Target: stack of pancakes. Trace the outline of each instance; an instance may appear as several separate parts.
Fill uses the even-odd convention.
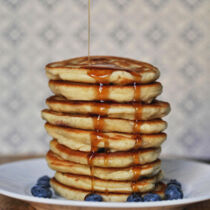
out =
[[[103,56],[90,56],[71,59],[59,62],[51,63],[46,66],[46,72],[49,79],[49,87],[55,95],[48,98],[46,102],[49,109],[43,110],[42,115],[43,119],[47,121],[45,127],[48,133],[53,139],[50,143],[50,150],[47,154],[47,160],[49,167],[57,172],[51,182],[52,187],[62,196],[68,199],[77,200],[84,200],[87,195],[93,193],[100,194],[104,201],[125,201],[130,194],[134,192],[142,194],[149,192],[155,192],[164,197],[164,185],[159,181],[162,179],[161,162],[158,158],[161,150],[160,147],[166,138],[166,134],[162,132],[167,126],[166,122],[160,119],[169,113],[170,107],[168,103],[154,99],[162,93],[162,87],[160,83],[155,81],[159,76],[159,70],[152,65],[138,61],[126,58]]]

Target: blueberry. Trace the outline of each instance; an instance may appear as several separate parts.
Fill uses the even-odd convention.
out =
[[[101,195],[92,193],[85,196],[85,201],[96,201],[101,202],[103,199]]]
[[[155,201],[161,201],[161,197],[157,194],[153,193],[150,193],[146,194],[143,198],[144,202]]]
[[[38,185],[46,187],[50,187],[50,178],[49,177],[45,175],[45,176],[40,177],[37,182],[37,186]]]
[[[139,202],[143,201],[142,197],[138,194],[136,193],[132,193],[132,194],[128,196],[127,201],[128,202]]]
[[[171,185],[175,185],[181,189],[182,189],[181,183],[174,179],[173,179],[169,181],[168,186]]]
[[[104,148],[98,148],[98,152],[97,150],[98,153],[102,153],[106,152],[106,149]]]
[[[52,191],[48,188],[38,185],[36,185],[32,187],[31,192],[33,196],[38,197],[47,198],[51,198],[52,196]]]
[[[179,186],[174,184],[169,184],[171,185],[168,185],[165,191],[165,196],[166,200],[174,200],[183,198],[183,193]]]

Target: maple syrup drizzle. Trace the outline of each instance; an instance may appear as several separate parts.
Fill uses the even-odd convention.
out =
[[[110,70],[106,69],[100,69],[95,66],[96,67],[92,66],[94,67],[88,71],[88,75],[93,78],[97,81],[99,81],[99,82],[104,84],[109,83],[109,78],[112,73],[114,70],[115,69]]]
[[[104,125],[104,119],[100,117],[102,116],[100,115],[107,115],[108,107],[109,106],[106,106],[103,100],[105,97],[106,99],[109,93],[107,88],[101,83],[100,83],[98,91],[98,94],[100,102],[100,106],[96,107],[97,114],[98,113],[99,113],[98,117],[99,121],[98,120],[99,127],[99,131],[103,131]],[[109,140],[107,136],[101,133],[100,134],[101,139],[103,139],[104,143],[104,148],[107,150],[105,155],[104,156],[104,162],[105,168],[108,164],[108,154],[109,144]]]
[[[141,105],[141,103],[137,101],[141,100],[140,99],[141,93],[141,86],[136,84],[136,82],[135,81],[133,85],[134,89],[134,97],[133,101],[134,101],[133,105],[135,112],[135,118],[133,128],[133,132],[135,135],[135,144],[134,149],[136,150],[141,146],[142,138],[141,140],[141,135],[139,134],[140,132],[140,128],[141,124],[139,123],[142,122],[137,119],[141,119],[142,110]],[[139,164],[138,162],[137,164]],[[135,161],[135,158],[134,159]]]
[[[134,166],[133,169],[135,169],[134,172],[133,178],[136,182],[138,180],[141,173],[141,172],[140,168],[141,170],[140,166]]]
[[[91,191],[94,192],[94,163],[93,165],[94,158],[96,154],[97,148],[97,142],[98,142],[95,134],[94,134],[95,132],[94,131],[91,135],[91,152],[89,153],[88,160],[88,164],[90,167],[91,183]],[[90,0],[88,0],[88,65],[89,67],[91,63],[90,56]],[[95,122],[94,123],[95,125]]]
[[[107,97],[109,93],[107,88],[101,83],[100,82],[96,94],[100,101],[100,105],[96,106],[94,106],[94,113],[100,113],[96,116],[98,117],[93,118],[94,126],[94,132],[92,132],[91,137],[91,152],[89,157],[88,162],[91,167],[91,190],[94,191],[94,173],[93,160],[98,149],[98,145],[101,140],[104,140],[105,149],[109,147],[109,143],[107,137],[106,138],[102,132],[104,127],[104,118],[101,118],[101,115],[106,115],[107,113],[108,106],[104,105],[104,103],[103,99]],[[107,153],[104,157],[104,163],[106,167],[108,163],[108,156]]]
[[[133,166],[132,170],[133,172],[133,179],[131,185],[133,193],[134,192],[138,192],[139,190],[138,189],[137,182],[140,176],[141,172],[141,167],[139,166]]]
[[[135,144],[133,154],[133,160],[135,167],[134,165],[132,169],[133,175],[133,180],[131,185],[133,192],[138,192],[137,180],[139,179],[141,172],[141,167],[138,165],[140,164],[139,157],[139,152],[138,148],[141,146],[142,142],[141,135],[139,134],[140,130],[140,121],[137,120],[140,119],[141,119],[141,111],[142,113],[141,105],[138,101],[140,100],[141,92],[141,87],[134,82],[133,84],[134,90],[134,97],[133,101],[134,101],[133,105],[135,110],[135,118],[133,128],[133,132],[135,135]]]
[[[91,191],[94,191],[94,168],[93,164],[94,158],[97,152],[99,143],[103,138],[105,150],[109,148],[109,138],[102,133],[104,125],[104,119],[100,117],[107,115],[107,111],[109,107],[102,102],[107,99],[108,93],[108,88],[102,84],[109,83],[109,78],[115,69],[116,70],[120,63],[118,65],[112,64],[108,64],[105,60],[104,63],[108,69],[100,66],[95,65],[91,65],[90,52],[90,21],[91,23],[90,16],[90,0],[88,0],[88,69],[89,67],[88,75],[95,79],[99,83],[99,87],[97,93],[97,95],[101,103],[100,106],[94,106],[94,113],[98,113],[98,116],[94,120],[94,127],[95,131],[91,135],[91,151],[88,158],[88,164],[90,165],[91,181]],[[135,134],[135,144],[133,156],[133,160],[135,165],[139,165],[139,153],[137,149],[141,146],[141,135],[139,134],[140,130],[140,125],[138,120],[141,113],[141,108],[140,104],[136,103],[140,98],[140,86],[135,83],[134,81],[133,85],[134,89],[134,98],[135,118],[134,122],[133,131]],[[133,176],[134,182],[132,182],[132,188],[134,192],[138,191],[138,186],[137,188],[136,182],[140,176],[141,170],[139,166],[134,166],[132,170],[133,170]],[[135,70],[131,70],[132,75],[135,77],[135,81],[140,81],[141,77]],[[106,167],[108,164],[108,153],[104,157],[104,163]],[[125,61],[123,64],[129,66]],[[108,193],[107,188],[105,193]],[[100,64],[104,62],[100,61]]]
[[[150,68],[146,70],[148,64],[144,63],[136,65],[134,69],[134,67],[132,67],[132,62],[128,60],[117,60],[117,58],[113,59],[110,55],[110,57],[102,58],[94,58],[96,57],[91,58],[91,67],[90,65],[86,66],[81,66],[81,68],[85,68],[89,70],[88,71],[87,74],[91,77],[95,79],[98,83],[109,84],[110,84],[110,77],[114,71],[122,71],[127,72],[132,75],[134,79],[131,79],[125,78],[120,80],[121,85],[128,84],[132,84],[132,80],[136,81],[141,82],[141,73],[145,72],[145,71],[149,72],[153,72],[155,73],[154,67],[150,67]],[[85,65],[85,63],[82,64]]]
[[[93,118],[94,128],[95,131],[91,133],[91,151],[90,155],[88,159],[88,164],[90,165],[91,169],[91,190],[94,191],[94,170],[93,161],[98,149],[98,145],[101,140],[105,140],[104,145],[108,148],[109,146],[107,137],[104,136],[102,132],[104,127],[104,119],[100,117],[107,112],[106,106],[103,106],[104,102],[103,104],[104,101],[102,100],[104,96],[106,97],[108,93],[107,90],[109,89],[104,88],[103,84],[101,82],[100,84],[97,91],[98,98],[99,98],[101,103],[100,106],[95,106],[94,108],[95,113],[99,113],[97,117]],[[104,157],[104,162],[106,167],[108,163],[108,158],[107,153]]]
[[[100,101],[100,105],[97,104],[97,105],[93,107],[94,111],[94,113],[98,113],[97,117],[93,118],[94,128],[94,132],[92,132],[91,137],[91,152],[88,159],[88,164],[90,165],[91,169],[91,190],[94,191],[94,171],[93,160],[96,154],[98,149],[98,145],[100,142],[100,141],[104,140],[104,142],[105,148],[109,148],[109,142],[107,136],[106,136],[102,133],[104,126],[104,118],[101,118],[101,115],[106,115],[107,113],[107,108],[108,110],[109,106],[105,105],[103,100],[102,99],[106,98],[108,95],[108,89],[104,87],[105,86],[101,83],[100,83],[97,90],[97,97],[98,97]],[[106,167],[108,164],[108,156],[107,153],[104,157],[104,163]]]
[[[99,82],[99,87],[97,91],[97,95],[101,103],[100,106],[94,106],[94,113],[98,113],[98,117],[92,119],[94,119],[94,132],[92,132],[91,137],[91,151],[88,158],[88,164],[90,165],[91,185],[91,190],[93,193],[94,189],[94,163],[93,165],[94,157],[96,156],[98,148],[98,144],[99,144],[101,140],[104,140],[105,149],[109,147],[109,143],[108,139],[104,137],[103,133],[100,132],[103,131],[104,123],[104,119],[100,117],[102,116],[100,115],[106,115],[108,110],[109,106],[105,105],[103,100],[104,98],[106,99],[108,95],[108,88],[104,87],[103,83]],[[88,0],[88,67],[89,69],[88,74],[92,77],[96,79],[96,81],[105,81],[112,72],[112,71],[103,70],[99,70],[93,65],[92,64],[90,57],[90,29],[91,17],[90,12],[91,14],[90,7],[90,0]],[[105,157],[105,166],[107,165],[108,161],[107,154]]]
[[[141,76],[136,72],[133,70],[129,70],[115,65],[110,63],[107,62],[109,61],[105,61],[103,64],[103,60],[100,60],[100,64],[96,64],[98,63],[94,60],[91,60],[91,68],[87,66],[88,71],[87,74],[91,77],[95,79],[98,83],[109,84],[110,84],[110,77],[114,71],[118,70],[125,71],[126,71],[133,75],[133,77],[139,81],[140,81]],[[130,80],[130,79],[123,78],[125,79],[121,79],[121,84],[129,84]]]

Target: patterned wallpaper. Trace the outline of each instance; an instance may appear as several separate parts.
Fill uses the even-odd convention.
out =
[[[204,158],[210,158],[210,71],[209,67],[210,51],[210,29],[209,24],[210,0],[204,0],[114,0],[92,0],[92,37],[91,54],[104,54],[130,57],[140,59],[151,63],[159,67],[161,74],[160,80],[164,87],[164,91],[160,98],[170,102],[173,110],[166,119],[169,123],[168,134],[168,139],[163,148],[163,155],[175,155]],[[0,108],[1,112],[0,141],[0,155],[13,154],[40,153],[47,151],[49,139],[43,127],[44,122],[40,119],[40,110],[45,107],[45,98],[51,94],[47,85],[47,79],[44,72],[44,65],[49,62],[87,54],[87,0],[0,0],[0,87],[1,93]]]

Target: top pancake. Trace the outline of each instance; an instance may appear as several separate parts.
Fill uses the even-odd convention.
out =
[[[49,79],[56,80],[64,80],[74,82],[89,83],[118,84],[122,85],[123,84],[130,84],[135,82],[138,83],[150,83],[154,81],[159,78],[160,73],[158,69],[150,64],[143,62],[127,58],[118,57],[110,56],[89,56],[90,59],[88,63],[88,57],[80,57],[66,60],[57,62],[49,63],[46,67],[46,72]]]

